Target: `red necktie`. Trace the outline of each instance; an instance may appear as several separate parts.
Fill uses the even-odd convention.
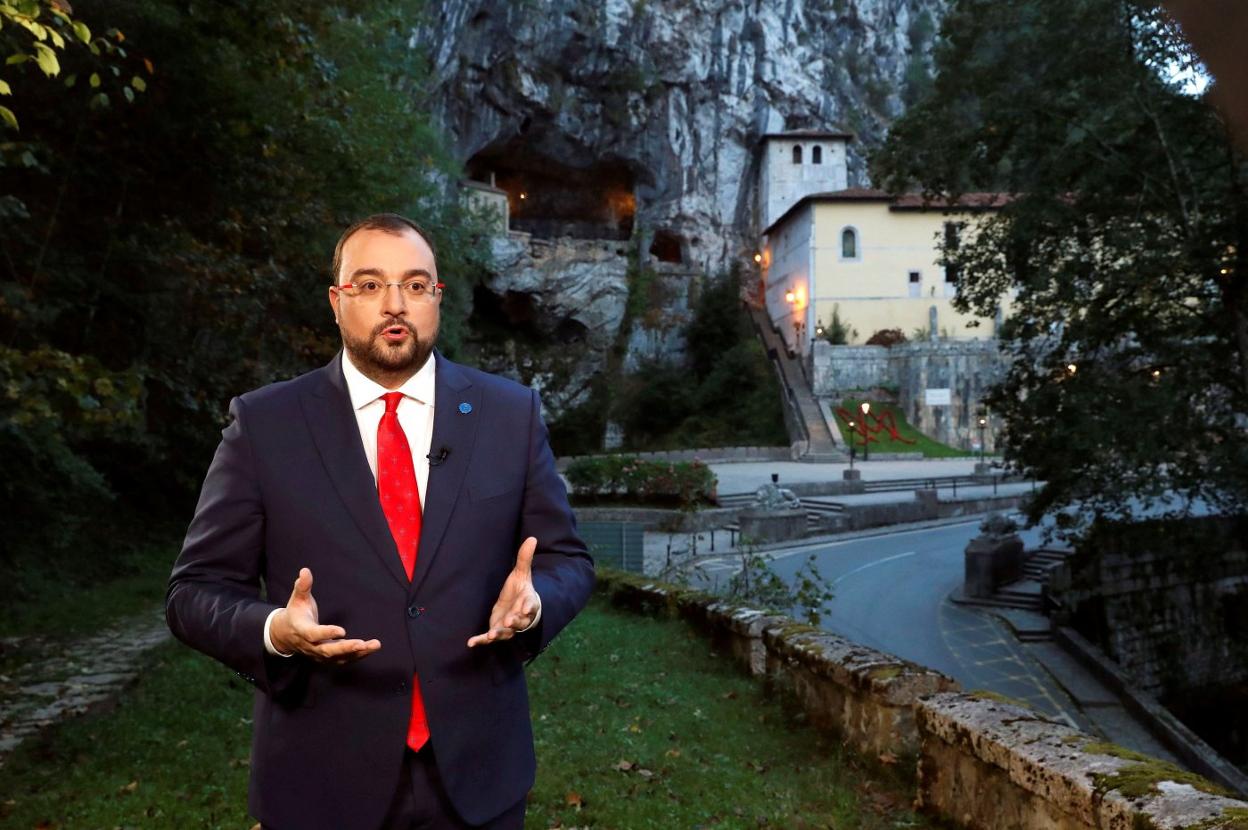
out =
[[[412,577],[416,560],[421,528],[421,506],[411,450],[397,417],[397,408],[404,395],[399,392],[391,392],[382,396],[387,407],[379,424],[377,436],[377,477],[380,502],[409,581]],[[429,733],[418,677],[414,676],[412,684],[411,714],[406,743],[412,750],[418,750],[428,741]]]

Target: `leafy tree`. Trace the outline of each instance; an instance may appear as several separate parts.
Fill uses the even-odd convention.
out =
[[[621,379],[612,403],[612,413],[623,425],[626,443],[630,449],[654,449],[748,445],[777,445],[786,443],[780,390],[768,360],[753,332],[741,304],[739,275],[735,271],[706,284],[686,330],[686,359],[682,364],[656,360],[647,362],[638,371]]]
[[[1155,4],[1115,0],[956,0],[944,19],[934,57],[937,72],[931,92],[897,122],[872,164],[876,181],[895,191],[915,187],[947,198],[975,190],[1000,190],[1014,195],[1004,209],[967,228],[955,249],[944,249],[944,258],[963,273],[955,303],[959,310],[991,317],[1002,298],[1015,291],[1003,337],[1013,360],[988,403],[1005,416],[1004,454],[1013,465],[1047,482],[1029,508],[1032,521],[1052,512],[1072,535],[1093,517],[1127,518],[1148,507],[1178,515],[1198,501],[1240,512],[1248,501],[1248,212],[1244,161],[1232,145],[1219,112],[1181,88],[1170,70],[1194,62],[1184,37]]]
[[[13,78],[22,74],[33,64],[45,78],[56,78],[61,72],[60,52],[75,45],[86,48],[92,55],[126,59],[126,51],[121,45],[125,36],[117,29],[110,29],[104,37],[93,37],[89,25],[72,17],[72,10],[66,0],[7,0],[0,4],[0,57],[4,58],[4,74],[10,77],[0,77],[0,95],[13,96]],[[93,72],[88,81],[95,106],[108,105],[108,87],[100,72]],[[117,85],[126,99],[133,102],[136,92],[145,91],[146,81],[138,75],[133,75]],[[8,107],[0,106],[0,124],[17,131],[19,125],[17,115]],[[122,63],[104,60],[99,67],[111,70],[111,79],[120,79]],[[71,88],[76,82],[76,76],[70,76],[64,85]]]
[[[454,159],[423,107],[428,60],[407,42],[424,9],[421,0],[342,0],[329,4],[244,0],[209,4],[142,0],[107,7],[114,53],[97,57],[86,48],[59,52],[62,75],[79,79],[68,95],[62,83],[13,83],[14,110],[22,114],[22,161],[9,165],[0,194],[0,276],[0,450],[6,468],[5,496],[30,511],[6,541],[10,556],[32,564],[62,555],[107,560],[106,545],[126,542],[154,516],[184,522],[215,443],[231,396],[321,364],[338,344],[326,297],[333,243],[344,226],[366,214],[386,210],[412,215],[429,229],[438,245],[440,273],[447,283],[441,344],[455,351],[468,304],[467,280],[480,268],[483,246],[446,185],[459,175]],[[147,90],[128,107],[84,107],[75,90],[94,96],[123,87]],[[139,62],[140,84],[114,65]],[[87,12],[82,24],[104,30]],[[43,0],[44,11],[65,4]]]

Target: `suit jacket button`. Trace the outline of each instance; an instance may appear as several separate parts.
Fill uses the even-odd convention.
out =
[[[415,605],[412,605],[407,608],[407,613],[410,618],[416,618],[420,616],[424,611],[424,609]]]

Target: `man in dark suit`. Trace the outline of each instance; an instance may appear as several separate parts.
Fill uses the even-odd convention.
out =
[[[345,232],[335,253],[330,301],[345,347],[326,367],[237,397],[168,587],[167,618],[175,636],[233,669],[256,686],[249,808],[265,827],[284,829],[520,827],[536,767],[522,662],[538,654],[584,605],[593,585],[593,569],[555,469],[536,393],[515,383],[454,364],[435,352],[441,297],[434,252],[424,232],[404,218],[387,214],[366,218]]]

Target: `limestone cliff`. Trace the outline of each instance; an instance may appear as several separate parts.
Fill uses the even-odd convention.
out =
[[[640,264],[661,263],[668,280],[720,274],[734,261],[748,267],[757,241],[756,202],[760,139],[765,134],[801,129],[850,130],[849,184],[865,184],[864,150],[875,144],[925,74],[926,58],[944,0],[445,0],[431,4],[428,22],[413,34],[434,62],[433,108],[473,178],[494,182],[509,195],[513,227],[540,239],[563,239],[557,257],[521,242],[503,243],[497,278],[478,292],[478,300],[504,310],[519,304],[525,314],[506,318],[525,323],[558,347],[552,355],[535,340],[525,352],[530,368],[497,353],[517,345],[494,344],[491,368],[531,379],[570,379],[571,386],[557,396],[568,406],[582,399],[587,377],[603,368],[607,348],[619,336],[629,344],[627,362],[635,362],[639,349],[680,349],[670,332],[618,332],[626,292],[624,255],[632,249]],[[569,332],[585,332],[578,367],[567,366]],[[689,291],[670,290],[672,319],[680,317]]]
[[[637,230],[671,232],[681,239],[687,263],[712,273],[754,249],[752,228],[758,143],[762,134],[802,128],[845,129],[858,135],[851,147],[850,184],[864,183],[863,149],[876,143],[888,122],[898,114],[932,38],[944,0],[444,0],[431,8],[431,24],[417,35],[431,53],[437,80],[434,106],[469,168],[583,185],[587,207],[610,191],[632,192]]]

